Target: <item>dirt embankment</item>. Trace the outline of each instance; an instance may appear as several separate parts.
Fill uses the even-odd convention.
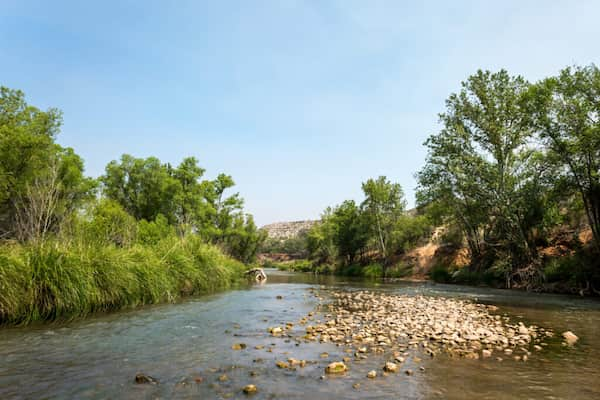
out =
[[[467,248],[457,248],[456,246],[430,242],[424,245],[414,248],[403,255],[400,261],[401,263],[412,267],[412,278],[417,279],[427,279],[429,273],[432,268],[437,265],[453,265],[459,267],[467,266],[470,262],[470,256]]]
[[[403,264],[412,267],[412,274],[411,278],[418,279],[427,279],[432,268],[438,265],[447,266],[452,266],[461,268],[469,265],[471,261],[469,251],[467,247],[458,247],[454,245],[446,244],[442,244],[438,232],[442,228],[438,228],[428,243],[410,250],[397,261]],[[584,247],[589,245],[593,239],[592,232],[589,227],[585,226],[578,229],[561,228],[556,230],[549,238],[546,245],[538,247],[538,251],[543,263],[554,258],[574,255],[578,248]]]

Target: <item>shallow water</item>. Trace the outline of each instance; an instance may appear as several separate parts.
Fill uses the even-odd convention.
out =
[[[377,284],[372,282],[271,271],[267,284],[248,286],[238,290],[190,299],[178,304],[147,307],[131,311],[98,316],[74,322],[33,327],[0,329],[0,399],[72,398],[77,399],[183,399],[246,398],[240,389],[251,382],[259,388],[253,399],[405,398],[410,399],[600,399],[600,302],[588,299],[426,283]],[[370,380],[364,377],[371,368],[380,371],[385,360],[383,356],[371,355],[368,360],[349,363],[350,371],[343,376],[320,379],[326,365],[347,355],[342,347],[331,344],[285,342],[284,338],[273,338],[267,332],[268,327],[297,321],[315,308],[319,301],[308,289],[322,288],[347,290],[366,289],[398,293],[467,298],[483,303],[496,305],[513,320],[553,329],[557,334],[570,329],[581,338],[574,348],[565,348],[556,338],[541,352],[534,352],[527,362],[484,360],[453,359],[442,355],[416,364],[410,358],[403,367],[414,369],[415,375],[394,374]],[[295,371],[275,368],[275,361],[290,357],[315,361]],[[143,372],[159,379],[159,385],[141,385],[133,383],[136,372]],[[245,343],[249,347],[240,351],[230,350],[233,343]],[[327,351],[330,358],[324,359],[318,355]],[[228,380],[223,382],[217,378],[227,374]],[[255,350],[254,345],[265,345],[265,349]],[[352,388],[356,382],[361,384],[359,389]],[[301,332],[303,327],[295,326],[296,332]]]

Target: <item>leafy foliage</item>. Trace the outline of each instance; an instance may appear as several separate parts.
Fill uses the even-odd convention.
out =
[[[339,205],[325,210],[319,223],[310,230],[307,236],[307,247],[311,258],[318,264],[328,265],[338,263],[340,267],[340,273],[367,275],[373,277],[387,275],[392,258],[407,251],[431,231],[429,219],[423,216],[410,216],[406,214],[404,195],[400,185],[389,181],[386,177],[381,176],[376,179],[368,179],[362,186],[365,198],[359,207],[353,200],[346,200]],[[374,257],[382,262],[372,263]]]
[[[36,240],[57,232],[62,221],[93,196],[96,185],[94,180],[84,177],[83,172],[83,161],[69,148],[63,148],[54,142],[62,123],[61,113],[55,109],[43,111],[27,104],[23,92],[0,86],[0,238],[9,238],[18,237],[23,240]]]
[[[600,123],[598,117],[600,110],[600,73],[595,66],[564,69],[559,75],[531,85],[520,77],[512,77],[504,70],[497,73],[479,71],[464,82],[460,93],[450,95],[446,103],[446,112],[440,115],[442,130],[427,140],[428,155],[426,165],[417,175],[419,181],[418,202],[436,212],[446,224],[458,226],[468,243],[475,269],[486,272],[481,277],[493,279],[503,276],[506,284],[519,283],[529,286],[542,280],[541,258],[537,251],[538,245],[553,227],[565,220],[560,210],[565,207],[576,208],[572,193],[579,191],[589,223],[598,242],[600,207]]]
[[[549,159],[557,168],[558,176],[568,186],[578,191],[581,197],[588,222],[594,235],[596,247],[600,252],[600,69],[594,65],[584,67],[565,68],[557,77],[550,77],[540,82],[531,89],[527,98],[534,126],[550,155]]]
[[[113,160],[106,168],[106,174],[101,178],[103,183],[103,193],[110,199],[118,203],[140,222],[141,235],[140,240],[144,241],[155,242],[173,227],[182,235],[193,233],[199,235],[209,242],[219,246],[233,256],[245,262],[252,262],[265,235],[257,230],[252,217],[243,212],[243,201],[238,193],[228,196],[224,193],[235,185],[231,176],[219,174],[215,180],[201,180],[204,172],[194,157],[185,158],[175,169],[169,164],[163,164],[154,157],[143,159],[124,154],[119,162]]]

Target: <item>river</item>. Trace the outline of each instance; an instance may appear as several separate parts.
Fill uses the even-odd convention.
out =
[[[252,399],[320,399],[385,398],[408,399],[600,399],[600,302],[593,299],[428,283],[404,283],[384,284],[338,277],[321,277],[304,274],[270,271],[268,282],[263,285],[248,285],[232,291],[188,299],[180,303],[144,307],[135,310],[95,316],[73,322],[20,328],[0,328],[0,399],[192,399],[247,398],[240,388],[253,383],[259,389]],[[459,359],[442,356],[424,359],[415,367],[415,375],[396,374],[371,380],[364,377],[370,369],[382,370],[383,357],[373,355],[364,361],[349,363],[350,370],[342,376],[322,378],[324,366],[345,356],[344,347],[329,343],[301,343],[270,337],[267,327],[297,321],[316,308],[318,301],[309,288],[349,290],[365,289],[397,293],[466,298],[482,303],[495,305],[514,320],[553,329],[558,334],[542,352],[534,352],[526,363],[509,359],[499,362],[494,358],[475,360]],[[289,357],[308,360],[308,366],[293,371],[276,368],[275,362]],[[565,330],[572,331],[581,338],[574,347],[564,347],[558,337]],[[140,371],[158,379],[159,384],[135,384],[134,377]],[[234,343],[245,343],[247,348],[237,351],[230,349]],[[328,358],[319,357],[322,352],[330,353]]]

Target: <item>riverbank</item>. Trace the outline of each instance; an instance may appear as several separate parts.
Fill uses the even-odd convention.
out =
[[[112,246],[48,241],[42,244],[28,245],[9,243],[0,245],[0,325],[26,324],[38,321],[50,321],[77,318],[93,313],[130,308],[142,305],[176,301],[182,297],[229,288],[242,276],[244,265],[224,255],[217,247],[203,243],[199,238],[190,235],[184,238],[169,237],[153,245],[135,245],[127,248]]]
[[[344,276],[391,281],[397,280],[412,281],[429,281],[452,284],[483,287],[586,296],[600,296],[600,289],[592,282],[600,282],[596,259],[593,252],[588,248],[580,248],[576,251],[570,246],[550,246],[540,249],[539,265],[532,266],[509,272],[501,268],[479,269],[470,265],[467,249],[451,245],[441,245],[428,242],[399,256],[386,268],[374,259],[348,265],[342,264],[321,264],[307,259],[273,260],[266,255],[261,255],[262,265],[268,268],[276,268],[281,271],[306,272],[315,274]],[[506,282],[512,282],[509,287]]]

